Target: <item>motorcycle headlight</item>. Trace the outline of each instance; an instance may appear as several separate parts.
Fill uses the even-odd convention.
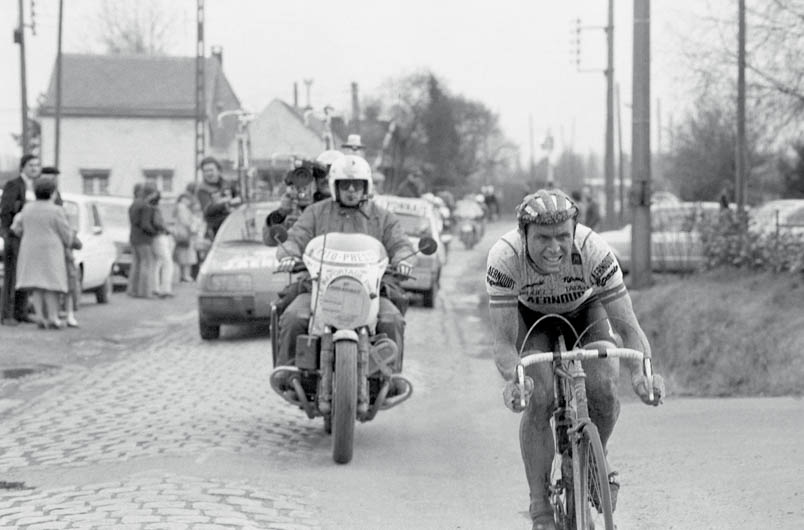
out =
[[[319,302],[319,310],[325,323],[339,329],[352,329],[367,324],[370,306],[370,297],[362,283],[353,278],[343,276],[332,281],[320,297]]]
[[[249,291],[253,290],[252,277],[248,274],[212,274],[207,278],[206,287],[211,291]]]

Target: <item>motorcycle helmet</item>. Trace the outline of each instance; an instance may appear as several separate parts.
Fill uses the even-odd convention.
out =
[[[569,219],[577,220],[579,209],[575,202],[563,191],[556,189],[540,189],[534,193],[525,196],[522,202],[516,209],[516,215],[519,228],[524,232],[528,224],[552,225],[561,223]]]
[[[332,197],[338,201],[337,185],[338,181],[347,180],[359,180],[364,182],[364,195],[363,200],[366,200],[372,196],[374,191],[371,168],[366,160],[359,156],[355,155],[343,155],[342,157],[335,160],[330,167],[329,176],[329,189]]]

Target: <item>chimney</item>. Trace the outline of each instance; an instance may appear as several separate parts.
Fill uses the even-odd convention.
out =
[[[304,79],[304,82],[306,86],[306,109],[312,109],[311,100],[311,87],[313,83],[313,79]]]
[[[360,112],[358,92],[358,84],[355,82],[351,82],[352,108],[352,126],[353,132],[359,134],[360,132]]]
[[[223,63],[223,55],[222,46],[218,45],[215,45],[211,47],[211,56],[216,59],[221,67],[222,69]]]
[[[293,105],[294,109],[298,109],[298,83],[294,81],[293,86]]]

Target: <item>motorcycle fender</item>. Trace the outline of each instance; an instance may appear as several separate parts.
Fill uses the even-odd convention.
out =
[[[295,363],[298,368],[305,370],[318,370],[320,363],[320,337],[303,334],[296,337],[296,356]]]
[[[358,334],[354,330],[348,329],[342,329],[336,331],[333,335],[333,342],[337,343],[338,341],[347,340],[357,343],[359,340]]]

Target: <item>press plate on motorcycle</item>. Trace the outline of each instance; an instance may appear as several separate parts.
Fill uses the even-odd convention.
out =
[[[359,281],[351,277],[341,276],[328,284],[319,302],[319,309],[325,323],[338,328],[353,328],[367,323],[371,300],[367,291]]]

